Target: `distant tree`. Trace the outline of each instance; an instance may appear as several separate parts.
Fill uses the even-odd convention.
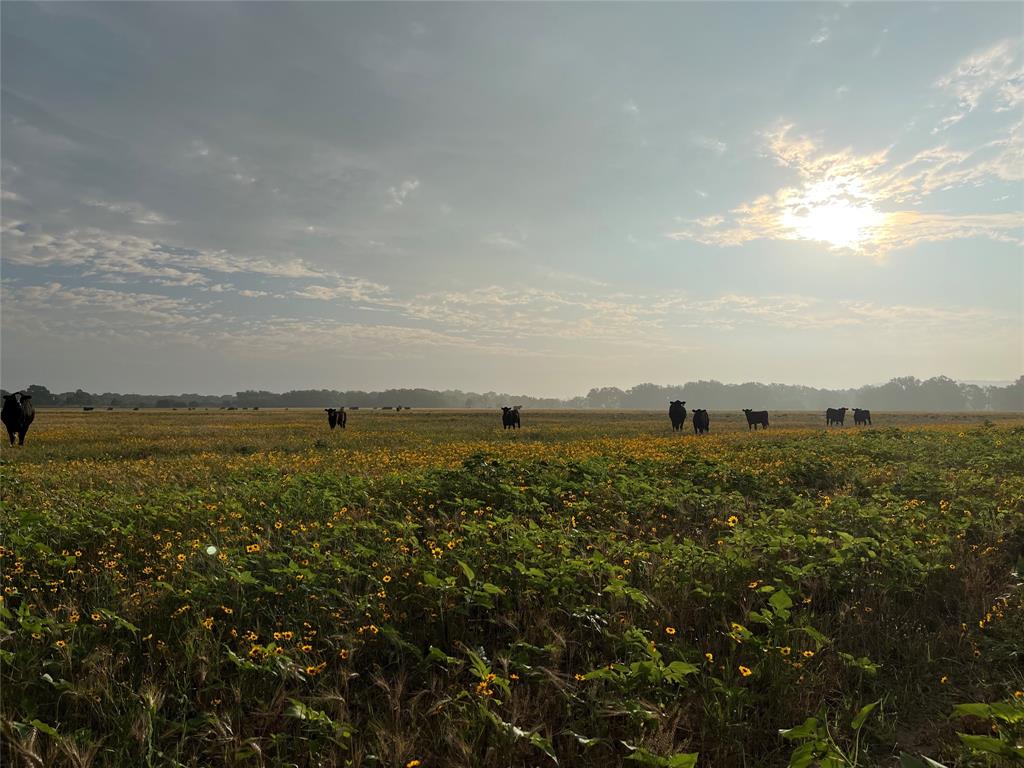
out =
[[[963,384],[961,388],[967,409],[974,411],[982,411],[989,409],[989,394],[990,388],[986,388],[973,384]]]
[[[93,395],[81,389],[78,389],[74,392],[65,393],[60,399],[67,405],[75,406],[82,405],[95,405],[95,399]]]
[[[1020,376],[1013,384],[1003,387],[992,387],[989,391],[991,408],[996,411],[1024,411],[1024,376]]]
[[[31,396],[35,406],[52,406],[57,404],[56,398],[46,387],[39,385],[31,385],[24,391]]]
[[[592,388],[586,397],[589,408],[617,408],[621,407],[624,393],[618,388],[614,387]]]

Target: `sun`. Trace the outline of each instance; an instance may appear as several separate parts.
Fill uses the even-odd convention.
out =
[[[876,237],[887,216],[872,207],[870,201],[849,192],[858,185],[847,181],[841,185],[827,182],[812,186],[803,195],[795,196],[789,200],[782,213],[781,225],[791,232],[794,239],[803,239],[829,243],[832,247],[859,250]]]

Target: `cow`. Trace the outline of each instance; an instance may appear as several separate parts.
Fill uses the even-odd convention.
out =
[[[871,425],[871,416],[869,410],[865,409],[853,408],[854,424],[858,426],[863,425]]]
[[[710,432],[710,424],[708,412],[706,409],[694,409],[692,412],[692,421],[695,434],[702,434]]]
[[[2,410],[0,410],[0,419],[7,430],[9,437],[10,443],[13,447],[15,441],[15,437],[19,432],[21,428],[23,417],[23,412],[22,407],[18,399],[18,393],[14,393],[3,396],[3,401]]]
[[[826,413],[826,426],[839,425],[844,425],[845,414],[848,409],[846,406],[842,408],[827,408]]]
[[[35,411],[31,401],[31,396],[19,392],[4,396],[3,407],[0,411],[0,419],[8,431],[10,443],[13,447],[17,435],[19,445],[23,445],[29,428],[35,417]]]
[[[520,428],[521,424],[520,420],[520,416],[518,408],[512,407],[502,407],[502,423],[504,429],[515,429]]]
[[[673,431],[681,431],[685,422],[687,414],[685,407],[685,401],[674,400],[670,401],[669,416],[672,426]]]
[[[347,414],[344,407],[342,407],[337,409],[337,424],[340,428],[345,429],[347,422]]]
[[[327,414],[329,427],[332,430],[334,430],[337,424],[337,410],[334,408],[328,408],[324,409]]]
[[[748,425],[748,431],[752,428],[756,431],[758,424],[766,429],[769,425],[769,420],[768,411],[756,411],[749,409],[742,409],[746,417]]]

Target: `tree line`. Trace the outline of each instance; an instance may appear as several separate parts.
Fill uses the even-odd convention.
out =
[[[818,410],[842,406],[899,411],[1024,411],[1024,375],[1008,386],[987,386],[958,382],[944,376],[922,380],[912,377],[897,377],[884,384],[845,389],[826,389],[797,385],[756,383],[728,384],[713,380],[692,381],[681,385],[640,384],[624,390],[616,387],[593,388],[585,395],[567,399],[535,397],[494,392],[476,393],[458,390],[392,389],[377,391],[296,390],[280,393],[258,390],[239,391],[232,395],[203,395],[195,393],[176,395],[125,394],[108,392],[96,394],[81,389],[55,394],[39,384],[20,390],[31,394],[36,407],[205,408],[308,407],[344,406],[351,408],[409,407],[414,408],[499,408],[504,405],[519,405],[529,409],[577,408],[661,410],[672,400],[681,399],[695,406],[713,410],[752,408],[776,410]]]

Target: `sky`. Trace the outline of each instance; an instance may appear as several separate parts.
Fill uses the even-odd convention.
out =
[[[232,392],[244,389],[377,389],[412,386],[566,396],[597,387],[710,379],[853,387],[904,375],[1002,381],[1024,374],[1024,16],[1018,3],[675,4],[7,3],[2,12],[2,236],[0,253],[3,386],[126,392]]]

